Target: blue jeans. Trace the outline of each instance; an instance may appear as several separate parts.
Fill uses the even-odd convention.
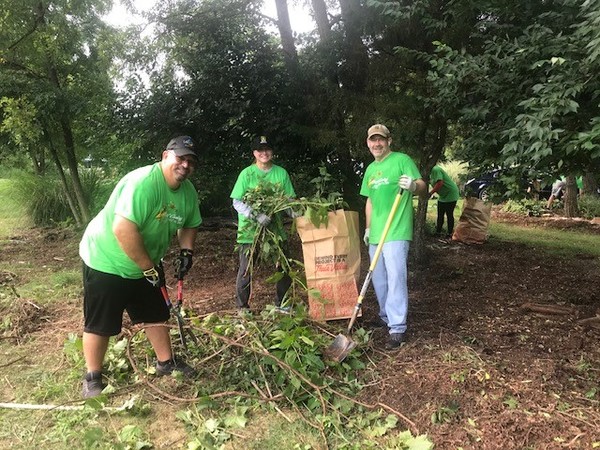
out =
[[[378,261],[373,272],[372,281],[380,308],[380,317],[388,325],[389,333],[404,333],[407,328],[406,324],[408,308],[407,262],[410,241],[391,241],[384,244]],[[369,245],[369,253],[371,261],[377,249],[377,245]]]

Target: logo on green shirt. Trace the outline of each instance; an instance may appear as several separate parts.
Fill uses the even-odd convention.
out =
[[[377,189],[381,186],[390,184],[389,179],[388,177],[383,177],[381,171],[379,171],[371,177],[369,178],[368,183],[368,187],[371,189]]]

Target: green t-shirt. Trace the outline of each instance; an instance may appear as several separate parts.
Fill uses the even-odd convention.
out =
[[[392,151],[385,159],[379,162],[374,160],[367,168],[362,183],[360,194],[371,199],[372,207],[369,239],[371,244],[378,244],[390,211],[398,191],[398,179],[403,175],[409,176],[416,180],[421,178],[419,171],[412,159],[406,154]],[[412,240],[413,234],[413,214],[412,193],[403,190],[401,199],[387,235],[385,241]]]
[[[453,202],[458,201],[460,194],[458,186],[454,182],[451,178],[442,168],[438,166],[434,166],[431,171],[430,176],[430,183],[433,187],[437,182],[441,180],[443,181],[443,185],[437,193],[439,198],[438,197],[438,202]]]
[[[279,184],[287,195],[291,198],[295,198],[295,193],[288,172],[283,168],[277,165],[273,165],[270,170],[266,172],[258,168],[256,164],[252,165],[242,170],[239,175],[230,196],[233,199],[242,200],[247,191],[255,188],[263,181],[275,184]],[[237,243],[252,243],[258,225],[254,220],[247,218],[242,214],[238,214],[238,224]],[[285,238],[285,232],[281,226],[277,231]]]
[[[127,256],[120,246],[112,230],[114,218],[117,214],[133,222],[137,225],[143,239],[145,248],[153,262],[157,264],[164,255],[177,231],[182,228],[194,228],[199,226],[202,220],[200,215],[197,192],[190,180],[185,180],[178,189],[172,190],[167,184],[159,163],[131,171],[119,181],[105,206],[87,227],[79,246],[80,255],[86,265],[96,270],[130,279],[143,278],[142,269]]]

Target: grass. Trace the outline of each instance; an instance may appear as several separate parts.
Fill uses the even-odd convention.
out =
[[[600,257],[600,236],[576,230],[564,230],[540,227],[528,227],[498,222],[491,220],[489,228],[489,235],[492,240],[516,242],[550,254],[566,257],[578,257],[585,255]],[[428,205],[427,218],[430,228],[434,230],[437,213],[437,200],[430,200]],[[463,199],[459,199],[455,212],[455,226],[456,228],[463,206]]]
[[[17,230],[31,226],[32,222],[26,215],[25,207],[17,201],[13,184],[9,179],[0,179],[0,197],[2,200],[0,203],[0,243],[14,234]]]
[[[509,224],[492,222],[490,226],[490,233],[491,239],[514,242],[526,245],[553,255],[576,258],[582,255],[587,255],[595,257],[600,257],[600,236],[588,234],[573,230],[565,230],[521,227]]]

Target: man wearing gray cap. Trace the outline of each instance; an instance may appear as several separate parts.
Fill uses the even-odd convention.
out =
[[[161,161],[135,170],[125,175],[117,184],[105,206],[87,227],[80,243],[79,252],[83,261],[84,313],[83,350],[87,371],[83,381],[83,398],[98,396],[105,386],[102,379],[102,366],[110,337],[121,333],[123,311],[127,312],[133,324],[142,324],[157,357],[156,375],[167,375],[178,369],[186,376],[195,376],[195,369],[173,356],[168,327],[156,325],[168,321],[170,313],[160,290],[164,282],[164,273],[161,262],[173,238],[176,234],[181,250],[176,262],[182,275],[191,268],[194,242],[201,219],[196,189],[188,178],[193,173],[198,159],[194,142],[189,136],[178,136],[170,141],[162,154]]]
[[[367,197],[365,210],[366,226],[364,237],[365,244],[369,246],[371,260],[376,253],[377,246],[382,238],[384,228],[398,192],[402,194],[398,207],[393,217],[372,276],[373,284],[380,308],[380,318],[387,324],[389,331],[389,339],[385,345],[385,350],[392,350],[400,346],[404,340],[407,325],[408,299],[407,276],[407,263],[409,246],[413,236],[413,194],[422,195],[427,192],[427,187],[412,159],[406,154],[392,151],[390,147],[392,142],[390,131],[385,125],[375,124],[367,130],[367,145],[375,160],[366,169],[360,192],[361,195]]]

